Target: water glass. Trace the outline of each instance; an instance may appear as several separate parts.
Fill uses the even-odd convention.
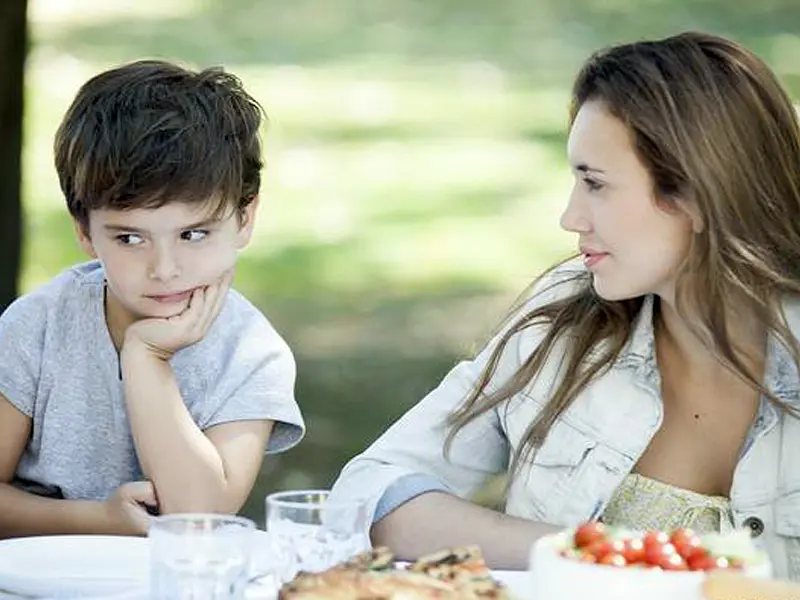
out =
[[[365,503],[359,500],[347,501],[329,501],[329,492],[325,490],[302,490],[274,493],[266,497],[266,528],[278,551],[284,559],[283,581],[288,581],[300,571],[317,572],[324,570],[370,548],[368,533],[370,522]]]
[[[234,516],[211,514],[177,514],[152,518],[148,534],[151,544],[150,591],[152,600],[239,600],[244,598],[244,591],[247,584],[255,525],[251,520]]]

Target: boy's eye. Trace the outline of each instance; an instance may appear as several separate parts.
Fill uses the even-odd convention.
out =
[[[124,246],[135,246],[140,244],[144,241],[141,235],[132,233],[128,233],[124,234],[116,235],[117,242]]]
[[[206,238],[209,232],[206,230],[188,230],[181,233],[181,239],[192,242],[200,241]]]

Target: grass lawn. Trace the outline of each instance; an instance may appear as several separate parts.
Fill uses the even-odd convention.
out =
[[[30,0],[33,44],[29,62],[24,184],[27,215],[23,289],[29,290],[82,257],[73,237],[52,165],[51,142],[62,114],[83,80],[112,64],[143,57],[162,57],[197,66],[222,64],[241,77],[270,115],[262,209],[255,241],[242,256],[235,285],[266,312],[294,349],[298,362],[297,396],[309,423],[309,435],[298,448],[268,461],[244,513],[262,520],[264,493],[277,488],[329,485],[344,462],[422,395],[492,327],[512,300],[543,267],[571,252],[575,241],[558,229],[558,217],[571,182],[564,158],[566,108],[570,81],[582,60],[594,49],[613,42],[669,34],[686,29],[705,29],[731,36],[754,48],[773,66],[797,98],[800,92],[800,9],[794,0],[567,0],[391,0],[204,0]]]

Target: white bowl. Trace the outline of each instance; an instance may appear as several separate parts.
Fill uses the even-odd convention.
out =
[[[688,600],[704,600],[701,587],[707,573],[699,571],[667,571],[656,569],[623,568],[587,563],[560,556],[559,552],[568,546],[573,532],[569,530],[541,538],[533,545],[530,558],[532,589],[531,597],[537,600],[555,600],[589,598],[593,600]],[[765,554],[764,561],[743,571],[748,576],[760,578],[770,578],[771,566]]]

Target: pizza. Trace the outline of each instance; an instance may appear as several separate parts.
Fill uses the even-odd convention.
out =
[[[278,600],[314,600],[324,598],[335,600],[409,600],[442,599],[487,600],[511,600],[506,589],[493,579],[477,545],[438,552],[425,556],[403,568],[398,567],[390,550],[384,547],[375,548],[320,573],[301,572],[291,581],[282,586],[278,596]]]

